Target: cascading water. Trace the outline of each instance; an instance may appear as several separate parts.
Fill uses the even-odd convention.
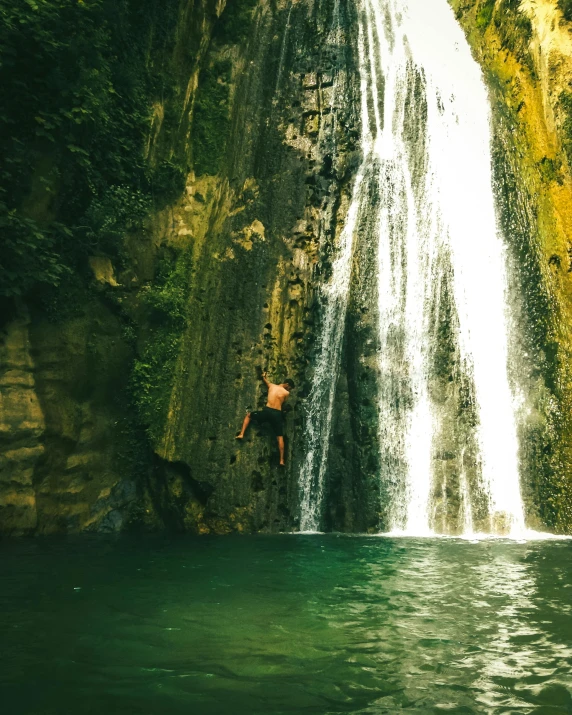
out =
[[[314,379],[308,401],[306,447],[306,452],[299,479],[301,503],[300,514],[300,531],[308,532],[320,530],[325,476],[327,466],[328,444],[343,337],[344,325],[350,286],[354,234],[362,197],[362,190],[366,161],[364,159],[356,177],[345,225],[340,235],[336,256],[333,261],[330,281],[320,289],[323,308],[323,325],[318,340]],[[339,24],[339,2],[336,0],[333,10],[333,22],[330,31],[333,42],[338,42]],[[338,92],[338,80],[336,77],[332,94],[332,103]],[[370,153],[362,140],[365,158]],[[366,79],[362,75],[362,86]]]
[[[360,57],[363,161],[356,178],[352,200],[330,282],[324,289],[324,326],[320,340],[308,420],[309,448],[302,474],[302,529],[318,529],[326,468],[327,448],[333,405],[332,366],[339,362],[351,273],[355,227],[366,226],[366,240],[377,247],[377,311],[379,323],[379,444],[381,463],[379,478],[388,506],[385,526],[408,534],[461,533],[473,530],[516,534],[524,530],[524,513],[519,483],[516,423],[508,374],[508,332],[505,255],[496,224],[490,157],[490,122],[488,100],[481,73],[446,0],[363,0],[360,7]]]
[[[342,233],[338,255],[333,264],[331,281],[322,289],[322,297],[326,307],[323,327],[320,335],[314,381],[309,400],[307,443],[308,447],[300,476],[301,494],[301,507],[300,530],[306,532],[319,530],[321,523],[321,515],[328,450],[328,441],[334,404],[336,379],[337,380],[350,280],[353,236],[357,220],[363,174],[357,176],[346,224]]]
[[[382,197],[379,221],[379,307],[381,343],[381,380],[390,388],[381,391],[380,445],[382,453],[398,453],[405,472],[401,500],[396,493],[392,526],[415,534],[433,530],[431,507],[436,485],[434,453],[440,450],[440,435],[447,426],[447,400],[436,400],[432,383],[437,381],[435,359],[444,336],[436,327],[449,301],[448,329],[456,359],[451,381],[465,382],[474,408],[476,430],[463,433],[462,440],[475,439],[477,456],[472,491],[486,495],[489,530],[523,529],[524,519],[519,485],[516,425],[508,374],[505,255],[495,220],[490,153],[490,122],[487,96],[481,73],[446,0],[366,0],[364,19],[367,29],[371,102],[375,121],[374,152],[379,161],[379,189]],[[408,394],[396,410],[394,394],[405,389]]]

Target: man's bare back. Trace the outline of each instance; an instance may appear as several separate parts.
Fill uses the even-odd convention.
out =
[[[289,390],[285,389],[282,385],[277,385],[269,382],[268,387],[267,407],[278,410],[282,410],[282,405],[289,396]]]
[[[249,412],[244,419],[242,427],[235,439],[242,440],[252,418],[257,422],[267,422],[272,426],[277,438],[280,456],[280,465],[284,467],[284,447],[282,407],[294,386],[293,381],[289,379],[281,384],[275,384],[270,382],[267,378],[267,373],[263,372],[262,378],[268,389],[268,394],[266,407],[261,411]]]

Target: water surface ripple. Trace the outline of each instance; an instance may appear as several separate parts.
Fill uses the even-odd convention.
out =
[[[245,714],[424,713],[572,713],[572,543],[563,541],[518,543],[502,541],[471,543],[456,540],[296,535],[275,537],[144,539],[88,539],[6,542],[1,546],[0,599],[0,689],[3,713],[49,715],[73,713],[235,715]]]

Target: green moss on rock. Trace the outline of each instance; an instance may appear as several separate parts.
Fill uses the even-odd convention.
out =
[[[194,167],[197,174],[215,174],[219,171],[226,149],[230,126],[229,109],[229,101],[231,66],[229,61],[220,61],[204,69],[200,74],[193,125]]]
[[[562,12],[564,17],[568,21],[572,21],[572,0],[558,0],[558,6]]]
[[[476,22],[477,27],[482,31],[486,30],[492,19],[493,14],[496,0],[484,0],[479,6],[477,11]]]
[[[156,444],[163,433],[167,419],[175,369],[180,348],[182,335],[188,315],[189,280],[191,264],[190,254],[187,250],[178,256],[167,255],[162,260],[154,283],[142,292],[141,302],[148,326],[147,337],[140,357],[135,360],[130,383],[130,390],[140,418],[152,443]]]
[[[183,190],[188,167],[185,151],[172,152],[181,127],[181,99],[186,94],[181,75],[186,77],[202,42],[203,26],[194,19],[195,31],[177,26],[186,0],[93,0],[89,2],[5,0],[0,7],[0,83],[4,89],[0,125],[0,228],[3,237],[0,249],[0,295],[24,295],[40,284],[58,285],[67,272],[78,269],[95,245],[113,256],[126,228],[152,204],[163,206]],[[163,133],[170,144],[150,164],[145,149],[152,122],[152,106],[159,101],[164,107]],[[177,52],[180,37],[186,42],[185,54]],[[207,12],[205,2],[199,4],[197,14]]]

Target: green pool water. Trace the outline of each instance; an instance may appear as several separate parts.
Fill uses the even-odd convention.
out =
[[[366,537],[292,535],[271,537],[66,539],[4,542],[0,546],[0,705],[2,713],[56,715],[81,713],[170,715],[378,713],[572,713],[572,541],[514,543],[493,540],[475,543],[444,539],[425,540]]]

